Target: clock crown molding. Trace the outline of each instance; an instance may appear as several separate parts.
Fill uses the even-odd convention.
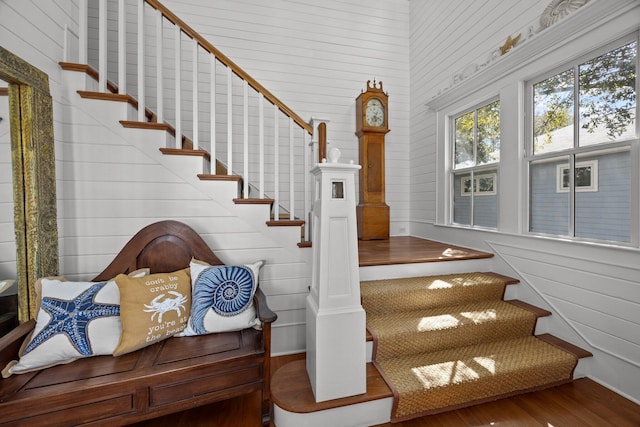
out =
[[[366,92],[373,93],[377,92],[384,95],[384,96],[388,97],[388,94],[384,92],[383,88],[383,84],[382,81],[376,82],[375,78],[372,85],[370,80],[367,81],[367,85]],[[361,93],[365,93],[365,91],[361,91]]]

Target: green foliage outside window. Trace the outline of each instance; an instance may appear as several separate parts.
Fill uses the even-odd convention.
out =
[[[615,140],[633,130],[635,123],[636,95],[635,91],[637,42],[632,42],[566,71],[557,74],[534,85],[534,120],[533,124],[534,146],[534,153],[572,148],[576,139],[573,127],[574,120],[578,120],[580,131],[578,146]],[[576,77],[578,84],[578,115],[575,110],[575,85]],[[588,134],[597,134],[601,140],[588,142]]]
[[[455,168],[479,165],[490,163],[498,162],[500,157],[500,104],[498,100],[492,103],[479,108],[455,119]],[[475,159],[474,156],[474,144],[475,146]]]

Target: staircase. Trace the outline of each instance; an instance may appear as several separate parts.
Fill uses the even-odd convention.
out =
[[[78,40],[78,56],[69,52],[60,66],[69,73],[82,75],[76,95],[84,102],[106,102],[122,104],[121,112],[99,118],[122,126],[122,138],[137,140],[142,144],[141,131],[164,134],[159,145],[142,148],[150,155],[180,159],[162,164],[198,189],[206,182],[231,182],[234,189],[226,194],[216,193],[211,200],[231,200],[235,206],[256,205],[268,208],[267,227],[294,226],[300,247],[309,247],[309,227],[305,225],[312,205],[308,171],[321,151],[322,141],[316,147],[309,144],[319,127],[302,121],[293,111],[156,0],[119,0],[116,19],[109,18],[107,0],[98,0],[96,9],[90,7],[88,0],[79,0],[78,29],[67,29],[66,38]],[[374,344],[373,363],[366,368],[376,396],[367,398],[365,411],[375,415],[370,419],[399,421],[570,381],[578,359],[590,354],[549,336],[533,336],[537,318],[551,314],[519,301],[502,301],[506,286],[516,282],[498,275],[486,274],[478,276],[458,275],[439,277],[362,282],[362,298]],[[129,63],[125,39],[134,37],[139,41],[135,60]],[[122,25],[131,14],[136,15],[137,31]],[[106,50],[119,52],[117,63],[108,65]],[[363,404],[353,397],[339,404],[343,407]],[[256,215],[244,213],[247,223],[255,221]],[[346,410],[338,418],[354,421]],[[104,108],[92,107],[96,118]],[[117,32],[118,41],[110,39],[107,34]],[[150,37],[152,51],[144,51]],[[291,375],[305,376],[298,368]],[[136,79],[127,79],[134,68]],[[98,40],[94,47],[86,40]],[[327,402],[322,410],[331,410]]]
[[[393,391],[394,399],[391,420],[396,422],[556,385],[571,381],[578,358],[589,356],[586,352],[572,352],[558,347],[558,341],[548,336],[533,337],[537,318],[552,314],[520,301],[502,301],[506,286],[518,281],[492,273],[465,273],[448,275],[361,282],[362,303],[367,315],[367,326],[374,340],[374,363]]]
[[[436,271],[453,270],[472,272],[361,281],[361,297],[367,316],[367,339],[372,361],[367,364],[367,390],[365,394],[324,402],[316,402],[307,377],[304,360],[292,362],[279,369],[272,378],[272,397],[274,401],[276,424],[280,427],[308,426],[315,427],[330,425],[340,427],[383,425],[456,409],[549,387],[572,381],[575,367],[579,360],[591,356],[589,352],[546,333],[535,335],[537,320],[552,313],[518,300],[504,300],[504,294],[512,295],[519,280],[493,273],[477,273],[470,269],[478,267],[482,254],[475,254],[473,258],[452,262],[428,262],[416,265]],[[389,266],[375,266],[361,259],[361,276],[369,277],[376,275],[366,270]],[[403,267],[398,264],[393,269],[402,276]]]
[[[307,173],[317,161],[317,149],[310,142],[318,123],[306,122],[278,98],[157,0],[79,0],[77,25],[65,26],[65,59],[59,64],[65,70],[83,73],[85,83],[77,92],[83,99],[102,100],[120,103],[127,106],[127,114],[117,120],[121,126],[132,129],[157,130],[167,133],[166,144],[159,149],[164,155],[197,157],[202,165],[192,172],[202,181],[232,181],[239,189],[233,198],[236,204],[255,204],[268,206],[271,211],[267,226],[292,226],[301,228],[300,247],[310,247],[308,221],[311,202],[311,183]]]

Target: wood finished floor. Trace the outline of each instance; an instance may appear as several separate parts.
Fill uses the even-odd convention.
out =
[[[515,427],[640,427],[640,406],[585,377],[565,385],[497,401],[395,424],[387,423],[375,427],[478,427],[482,426]],[[359,241],[360,266],[382,265],[423,262],[450,261],[464,259],[488,258],[493,254],[412,237],[393,237],[387,240]],[[137,427],[259,427],[260,399],[258,392],[249,395],[205,406],[188,411],[136,424]],[[304,353],[295,355],[276,357],[272,359],[272,376],[278,369],[292,361],[304,359]],[[270,427],[278,427],[273,422]]]
[[[478,427],[483,426],[513,427],[640,427],[640,406],[622,397],[591,380],[585,378],[560,386],[458,410],[420,418],[396,424],[386,423],[375,427]],[[259,427],[260,400],[257,392],[243,397],[237,398],[149,421],[136,424],[137,427]],[[290,362],[304,358],[304,354],[272,358],[272,372]],[[278,427],[272,423],[271,427]]]
[[[360,267],[369,266],[414,263],[450,261],[471,259],[490,258],[493,254],[476,250],[409,236],[393,236],[386,240],[379,240],[359,241],[359,263]]]

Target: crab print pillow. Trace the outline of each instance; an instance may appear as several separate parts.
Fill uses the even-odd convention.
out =
[[[118,288],[113,280],[105,282],[69,282],[58,276],[57,278],[43,278],[38,280],[38,298],[36,324],[32,333],[27,338],[21,348],[19,361],[11,361],[1,373],[6,379],[9,375],[29,372],[60,364],[68,363],[77,359],[97,355],[111,355],[118,343],[121,333],[119,295]]]
[[[197,260],[191,260],[190,267],[193,300],[190,317],[187,327],[179,336],[189,336],[206,334],[218,332],[234,331],[259,326],[253,303],[253,297],[258,285],[259,271],[264,261],[260,261],[246,265],[234,265],[212,266]]]
[[[186,326],[191,307],[191,289],[189,272],[188,268],[176,272],[152,274],[141,278],[132,278],[122,274],[114,278],[120,292],[120,315],[122,326],[122,335],[119,343],[112,355],[117,356],[128,353],[163,340],[181,332]]]

